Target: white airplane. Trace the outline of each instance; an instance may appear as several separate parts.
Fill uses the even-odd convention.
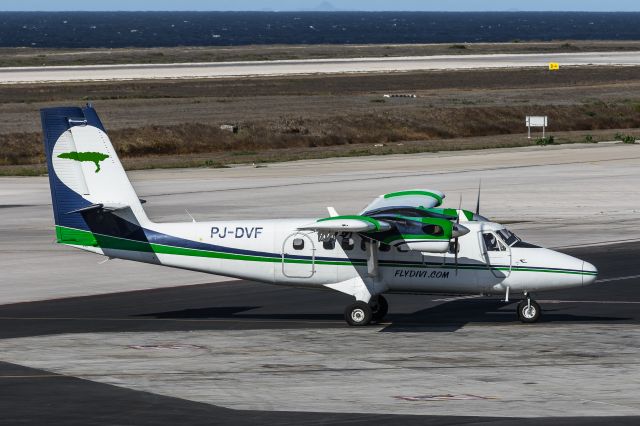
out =
[[[330,217],[318,219],[235,220],[210,222],[156,223],[149,220],[94,109],[88,106],[84,108],[54,108],[41,110],[57,239],[59,243],[105,256],[279,285],[334,290],[353,296],[354,302],[345,309],[345,319],[351,326],[362,326],[384,318],[389,308],[384,293],[497,295],[524,294],[516,312],[521,322],[532,323],[539,319],[542,310],[532,297],[533,292],[581,287],[596,282],[597,270],[593,265],[571,256],[525,243],[503,226],[467,210],[438,208],[446,195],[436,190],[412,190],[381,195],[356,215],[340,216],[330,207]]]

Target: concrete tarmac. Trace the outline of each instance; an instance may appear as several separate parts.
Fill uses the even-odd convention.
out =
[[[335,293],[280,288],[242,281],[0,306],[0,385],[7,390],[0,401],[5,422],[84,424],[175,424],[177,417],[185,424],[215,424],[361,424],[368,422],[419,424],[631,424],[640,421],[640,376],[636,365],[640,339],[640,268],[635,261],[640,243],[566,250],[597,265],[602,271],[601,282],[591,287],[539,296],[544,318],[536,325],[523,326],[515,318],[514,306],[495,299],[450,298],[441,296],[390,296],[390,315],[385,323],[361,329],[347,328],[340,313],[349,298]]]
[[[543,308],[542,322],[527,327],[516,320],[513,306],[495,298],[391,295],[389,320],[360,330],[346,327],[341,312],[350,299],[336,292],[289,289],[119,261],[99,265],[100,257],[54,245],[48,185],[45,178],[0,178],[0,318],[0,407],[4,411],[0,423],[117,424],[363,424],[372,422],[414,424],[637,424],[640,420],[640,378],[637,367],[640,342],[640,268],[636,260],[640,249],[639,146],[597,144],[449,153],[320,160],[226,169],[160,170],[130,173],[133,183],[153,220],[187,220],[186,207],[196,219],[324,216],[328,204],[347,214],[355,212],[380,193],[419,187],[439,188],[448,194],[447,205],[457,207],[459,193],[466,208],[475,204],[478,179],[483,181],[482,213],[508,225],[528,241],[556,247],[595,264],[601,272],[599,284],[575,290],[536,295]]]
[[[105,65],[56,67],[30,67],[0,68],[0,84],[22,84],[52,82],[99,81],[114,80],[204,78],[301,75],[310,74],[360,73],[385,72],[403,72],[427,70],[481,69],[504,68],[546,67],[551,61],[565,66],[640,66],[640,56],[635,52],[589,52],[584,53],[512,54],[475,55],[458,55],[411,57],[294,60],[211,63]]]
[[[506,224],[526,240],[549,248],[640,239],[640,174],[637,165],[640,160],[640,145],[606,144],[589,144],[461,152],[314,160],[275,164],[262,168],[243,166],[226,169],[154,170],[129,173],[140,198],[148,200],[145,208],[150,218],[157,221],[190,221],[185,209],[197,220],[315,217],[327,217],[326,206],[333,206],[342,214],[355,214],[380,194],[414,188],[440,189],[447,194],[445,206],[457,208],[461,195],[463,207],[475,209],[479,180],[483,181],[482,214]],[[54,244],[53,218],[47,177],[0,178],[0,299],[4,303],[11,303],[204,283],[225,279],[207,275],[115,260],[104,263],[104,258]],[[73,275],[60,268],[62,263],[74,265]]]

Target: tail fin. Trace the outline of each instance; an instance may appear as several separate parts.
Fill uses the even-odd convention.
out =
[[[88,106],[84,108],[53,108],[41,110],[41,119],[44,133],[45,153],[47,162],[58,242],[72,244],[77,241],[78,231],[92,231],[86,212],[94,210],[121,210],[127,221],[139,224],[148,222],[141,204],[123,168],[98,116],[92,107]]]

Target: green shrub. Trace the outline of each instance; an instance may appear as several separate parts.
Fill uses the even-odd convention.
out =
[[[537,139],[536,141],[536,145],[544,146],[551,145],[555,143],[555,140],[554,136],[549,136],[545,137],[542,137]]]
[[[597,143],[597,142],[592,135],[586,135],[584,141],[586,143]]]
[[[462,50],[467,49],[467,46],[462,44],[455,44],[449,47],[452,49],[458,49]]]
[[[620,133],[616,133],[614,137],[615,140],[620,141],[626,144],[635,144],[636,140],[635,136],[629,135],[625,135]]]

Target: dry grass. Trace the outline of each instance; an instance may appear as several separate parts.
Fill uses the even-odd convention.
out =
[[[128,168],[203,166],[220,167],[228,164],[345,156],[520,146],[530,144],[522,135],[525,115],[549,115],[552,133],[559,142],[581,142],[589,133],[599,140],[612,140],[616,132],[637,135],[640,125],[640,70],[633,67],[564,68],[559,74],[542,69],[426,72],[355,75],[276,77],[213,80],[105,82],[54,85],[0,86],[0,175],[42,173],[44,163],[38,113],[39,108],[63,104],[80,105],[83,99],[101,100],[96,104],[117,150]],[[417,99],[383,99],[382,93],[418,93]],[[236,135],[220,130],[219,125],[228,123],[239,124],[240,132]]]
[[[147,157],[186,156],[196,154],[238,153],[304,149],[323,149],[356,145],[360,148],[380,144],[415,141],[439,141],[438,146],[428,146],[429,150],[456,149],[452,142],[443,146],[443,140],[455,140],[460,144],[460,138],[475,138],[484,136],[517,134],[522,132],[522,119],[526,114],[545,113],[550,116],[554,132],[579,131],[586,133],[609,129],[629,129],[640,128],[640,115],[635,104],[626,103],[612,104],[599,102],[588,105],[544,107],[544,111],[529,107],[476,107],[435,109],[398,114],[389,113],[340,116],[335,116],[330,119],[306,118],[282,118],[269,122],[243,124],[238,135],[223,131],[214,126],[193,123],[165,126],[156,125],[114,130],[109,133],[120,156],[125,159],[143,159]],[[8,166],[42,164],[44,160],[41,136],[37,133],[19,133],[0,136],[3,148],[0,157],[0,165]],[[227,155],[225,161],[216,161],[221,164],[242,161]],[[482,146],[465,145],[466,149],[473,148],[496,147],[486,144]]]
[[[640,51],[640,41],[555,41],[550,42],[475,43],[471,44],[446,44],[374,45],[314,45],[286,46],[282,45],[266,46],[204,47],[101,49],[51,49],[29,48],[0,48],[0,66],[54,66],[137,63],[217,62],[339,58],[448,55],[510,53],[539,53],[613,51]]]

